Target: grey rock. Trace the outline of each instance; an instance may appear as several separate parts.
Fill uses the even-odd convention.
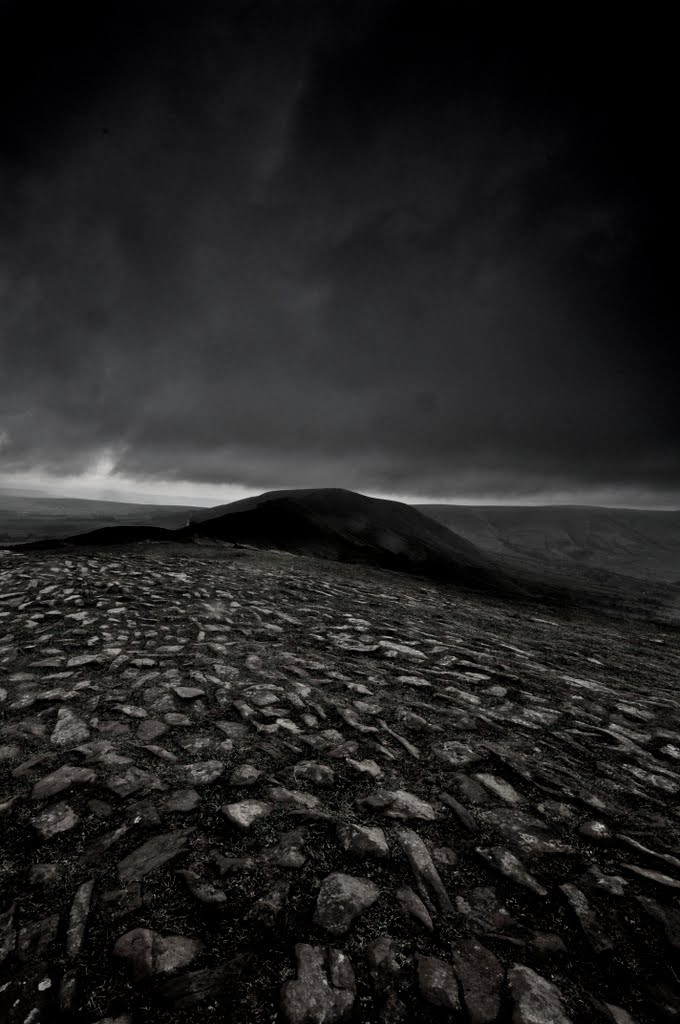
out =
[[[328,786],[332,785],[335,779],[335,772],[329,767],[315,762],[309,761],[299,763],[294,767],[293,772],[296,781],[310,782],[322,786]]]
[[[58,915],[52,915],[37,921],[28,923],[20,929],[17,935],[16,948],[17,954],[21,960],[27,961],[41,956],[46,948],[54,942],[57,936],[60,920]]]
[[[105,916],[112,920],[120,918],[140,908],[143,904],[141,883],[133,882],[123,888],[106,892],[101,896],[102,909]]]
[[[173,973],[189,965],[203,949],[203,944],[200,940],[179,935],[170,935],[164,936],[150,929],[144,928],[136,928],[120,937],[114,946],[113,955],[127,962],[134,978],[138,980],[152,975]]]
[[[371,796],[357,801],[359,806],[382,810],[383,814],[390,818],[406,820],[412,819],[427,821],[437,820],[438,815],[431,805],[408,791],[400,790],[393,791],[383,790],[378,790]]]
[[[74,747],[87,741],[90,735],[90,730],[84,721],[67,708],[61,708],[58,712],[57,721],[51,736],[51,744],[62,747]]]
[[[228,900],[223,890],[218,888],[206,880],[201,878],[196,872],[189,870],[177,870],[176,875],[183,879],[191,895],[204,905],[220,906],[224,906]]]
[[[565,1013],[561,993],[556,986],[528,967],[516,964],[508,973],[508,980],[513,1001],[513,1024],[572,1024]]]
[[[625,863],[621,865],[622,869],[643,879],[661,886],[665,888],[680,890],[680,881],[660,872],[649,870],[633,864]]]
[[[281,992],[281,1010],[285,1019],[291,1024],[336,1024],[349,1016],[356,998],[356,984],[350,959],[343,953],[330,947],[315,947],[305,944],[298,944],[295,948],[297,960],[297,978],[283,984]]]
[[[459,941],[453,948],[452,957],[456,974],[460,983],[464,1003],[471,1024],[492,1024],[500,1013],[501,991],[506,973],[495,955],[474,939]]]
[[[478,887],[466,893],[465,897],[456,895],[455,902],[456,908],[459,913],[468,917],[473,928],[484,933],[504,933],[515,928],[516,923],[506,908],[499,899],[495,889],[490,887]]]
[[[72,905],[67,928],[66,942],[67,956],[72,959],[77,958],[81,950],[85,934],[94,884],[94,880],[88,880],[79,886]]]
[[[559,887],[565,896],[570,907],[577,918],[590,945],[594,952],[599,954],[611,951],[613,947],[612,941],[606,934],[599,923],[596,915],[584,894],[574,885],[566,883]]]
[[[47,889],[52,888],[60,884],[64,875],[64,870],[63,866],[56,863],[42,863],[31,866],[29,877],[30,885],[41,886]]]
[[[394,979],[401,971],[397,959],[397,947],[394,939],[388,935],[382,935],[375,938],[367,947],[366,954],[372,978],[376,987],[381,991],[393,983]]]
[[[354,920],[377,901],[380,895],[380,890],[376,884],[368,880],[341,873],[332,873],[324,879],[318,896],[314,921],[334,936],[344,935],[349,930]]]
[[[14,926],[14,915],[17,902],[13,902],[7,909],[0,914],[0,965],[4,962],[11,952],[14,950],[16,941],[16,932]]]
[[[106,788],[118,796],[124,798],[142,790],[147,791],[152,790],[160,792],[168,788],[156,775],[132,765],[123,774],[110,778],[106,784]]]
[[[427,908],[423,902],[410,887],[404,886],[397,890],[396,897],[404,913],[411,916],[422,924],[429,932],[433,932],[434,928],[432,918]]]
[[[453,906],[429,852],[424,842],[417,833],[410,829],[396,830],[396,837],[397,841],[406,855],[416,878],[432,890],[442,911],[447,914],[453,913]]]
[[[184,766],[184,770],[187,783],[191,786],[200,785],[207,785],[215,781],[224,773],[224,763],[217,760],[206,761],[189,764]]]
[[[313,810],[321,807],[321,801],[315,795],[296,790],[290,790],[284,787],[274,787],[267,792],[268,799],[274,803],[288,805],[305,810]]]
[[[205,695],[205,690],[195,687],[177,686],[172,688],[174,692],[180,699],[189,701],[194,700]]]
[[[165,833],[154,837],[133,851],[120,862],[118,866],[119,877],[122,883],[140,879],[177,856],[184,850],[190,834],[196,830],[193,826],[175,832]]]
[[[500,847],[477,848],[477,853],[490,864],[497,869],[499,873],[527,889],[534,894],[542,897],[547,895],[547,890],[528,872],[524,866],[513,853]]]
[[[531,942],[531,945],[540,959],[545,960],[557,959],[566,956],[568,951],[564,942],[560,936],[554,933],[546,932],[536,932]]]
[[[230,822],[242,829],[248,829],[258,820],[269,815],[273,809],[271,804],[256,800],[245,800],[240,802],[224,805],[222,806],[221,811]]]
[[[389,856],[389,847],[383,830],[376,827],[340,823],[337,827],[338,838],[344,850],[357,856],[384,858]]]
[[[244,764],[235,769],[232,773],[229,779],[229,784],[235,786],[250,786],[255,784],[263,774],[260,770],[249,764]]]
[[[164,806],[166,811],[173,813],[188,813],[194,810],[200,802],[200,795],[193,789],[184,789],[174,791],[165,799]]]
[[[418,977],[420,992],[424,999],[431,1004],[452,1011],[458,1011],[460,1007],[460,1002],[457,982],[452,967],[443,961],[433,957],[417,955]]]
[[[71,765],[64,765],[42,779],[34,785],[31,796],[35,799],[51,797],[69,788],[74,784],[81,785],[93,783],[97,776],[92,769],[79,767]]]
[[[263,896],[259,898],[246,914],[246,920],[266,928],[274,928],[278,917],[284,907],[290,886],[289,882],[281,881],[271,890]]]
[[[305,840],[304,834],[298,830],[292,830],[281,835],[277,844],[273,849],[268,850],[263,853],[263,860],[280,867],[289,868],[301,868],[305,863],[307,858],[304,852]]]
[[[68,803],[60,802],[53,805],[31,819],[31,823],[34,828],[43,839],[49,839],[60,833],[69,831],[75,827],[80,820]]]

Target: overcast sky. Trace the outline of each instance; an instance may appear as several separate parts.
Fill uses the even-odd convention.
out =
[[[598,16],[596,4],[546,4],[540,17],[523,16],[517,4],[374,0],[33,2],[0,2],[0,485],[43,487],[51,492],[214,500],[275,487],[343,486],[371,493],[445,500],[569,500],[680,506],[680,438],[677,274],[678,200],[672,32],[642,14]]]

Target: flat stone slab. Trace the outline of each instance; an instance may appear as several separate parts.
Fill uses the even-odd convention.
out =
[[[118,866],[119,877],[122,883],[140,879],[158,868],[181,853],[186,846],[189,837],[195,830],[195,826],[174,832],[165,833],[154,837],[139,847],[123,859]]]
[[[348,1017],[353,1007],[356,996],[356,983],[350,958],[343,953],[330,947],[315,947],[305,944],[298,944],[295,948],[297,960],[297,975],[295,979],[287,982],[282,986],[280,1003],[282,1013],[288,1024],[337,1024]]]
[[[258,820],[269,815],[273,809],[272,804],[257,800],[246,800],[235,803],[224,805],[220,810],[231,823],[242,829],[248,829]]]
[[[377,901],[380,895],[380,889],[376,884],[369,880],[340,873],[332,873],[324,879],[318,897],[314,921],[332,935],[337,936],[345,934],[350,928],[354,920]]]

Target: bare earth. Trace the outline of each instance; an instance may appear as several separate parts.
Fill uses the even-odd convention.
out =
[[[182,1021],[289,1022],[293,1024],[424,1021],[647,1024],[680,1020],[680,634],[673,628],[564,611],[539,614],[537,607],[482,597],[386,572],[266,552],[151,544],[127,548],[4,555],[0,568],[0,1021],[25,1024]]]

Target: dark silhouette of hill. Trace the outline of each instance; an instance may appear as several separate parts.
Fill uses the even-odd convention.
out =
[[[187,543],[205,541],[215,541],[374,566],[484,589],[515,590],[510,578],[473,544],[411,506],[399,502],[371,498],[343,489],[315,489],[272,492],[211,509],[194,511],[190,526],[172,530],[146,525],[108,527],[62,539],[46,540],[14,546],[13,550],[39,550],[53,547],[122,544],[146,541]]]
[[[366,564],[484,587],[507,587],[511,583],[478,548],[413,507],[400,502],[368,497],[348,490],[330,488],[271,492],[194,514],[197,522],[179,533],[337,560]]]

